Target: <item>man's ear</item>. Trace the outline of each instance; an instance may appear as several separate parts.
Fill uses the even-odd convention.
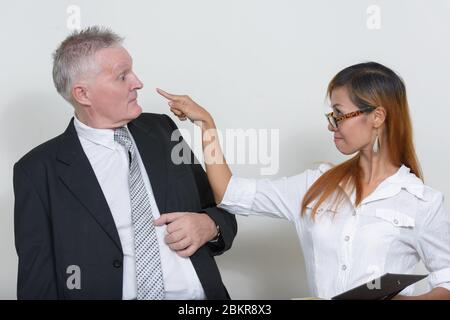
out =
[[[377,107],[373,112],[373,119],[374,127],[377,128],[381,127],[385,121],[386,117],[386,109],[383,107]]]
[[[89,98],[89,94],[87,86],[85,83],[76,83],[72,88],[72,96],[73,98],[78,104],[86,106],[90,106],[91,102]]]

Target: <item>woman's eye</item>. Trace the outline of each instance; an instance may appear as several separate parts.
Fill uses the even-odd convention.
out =
[[[334,117],[338,117],[338,116],[342,115],[342,112],[336,108],[332,107],[331,110],[332,108],[333,115]]]

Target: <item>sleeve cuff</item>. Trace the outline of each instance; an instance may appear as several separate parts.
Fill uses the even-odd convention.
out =
[[[429,282],[431,286],[431,288],[439,287],[443,287],[447,289],[448,290],[450,290],[450,268],[446,268],[430,273],[429,278]]]
[[[232,176],[228,185],[222,201],[218,206],[218,207],[226,210],[234,214],[248,215],[251,210],[254,200],[256,192],[256,180],[252,179],[239,178]]]

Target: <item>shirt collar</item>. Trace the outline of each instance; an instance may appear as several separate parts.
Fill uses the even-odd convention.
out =
[[[424,196],[424,185],[421,179],[420,179],[414,174],[410,172],[410,168],[404,165],[402,165],[395,174],[387,178],[378,186],[376,190],[363,200],[361,204],[392,197],[398,194],[401,190],[405,190],[411,194],[422,200],[426,200]],[[328,169],[332,167],[328,164],[323,164],[318,168],[322,173],[328,170]],[[352,203],[355,203],[356,194],[354,190],[350,196],[350,198]]]
[[[74,125],[78,136],[90,141],[91,142],[105,147],[112,150],[115,150],[117,145],[114,139],[114,129],[102,129],[94,128],[90,127],[78,120],[77,116],[75,114],[74,119]]]
[[[392,197],[396,195],[402,191],[400,190],[405,190],[411,194],[422,200],[425,200],[424,195],[424,185],[421,179],[420,180],[417,176],[410,172],[410,168],[404,165],[402,165],[397,172],[393,175],[387,178],[379,185],[375,191],[362,201],[362,205],[363,204],[374,201]]]

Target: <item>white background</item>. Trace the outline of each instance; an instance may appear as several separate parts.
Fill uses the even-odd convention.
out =
[[[134,59],[135,71],[145,85],[138,98],[145,112],[168,113],[167,105],[153,90],[157,86],[172,92],[189,94],[213,114],[219,128],[253,128],[280,129],[280,169],[274,177],[296,174],[316,166],[315,162],[325,160],[337,163],[345,159],[336,150],[326,126],[324,100],[326,87],[333,75],[343,68],[352,64],[372,60],[385,64],[399,73],[406,82],[415,133],[415,142],[427,183],[449,196],[450,130],[450,80],[450,0],[372,0],[313,1],[275,0],[160,0],[32,1],[3,1],[0,5],[0,38],[2,42],[0,61],[0,237],[0,299],[16,299],[17,259],[14,246],[13,215],[12,166],[18,159],[32,148],[64,131],[74,110],[55,91],[51,76],[51,54],[68,33],[67,20],[70,15],[66,11],[70,4],[81,8],[81,27],[96,24],[108,26],[126,38],[126,45]],[[263,218],[238,218],[239,232],[232,249],[218,260],[225,283],[234,299],[285,299],[308,296],[303,259],[294,228],[286,222]],[[369,5],[378,5],[381,10],[381,29],[371,31],[367,26]],[[259,165],[232,165],[234,173],[241,176],[258,177]],[[191,123],[178,123],[180,127],[192,130]],[[420,283],[419,292],[426,290],[425,282]]]

